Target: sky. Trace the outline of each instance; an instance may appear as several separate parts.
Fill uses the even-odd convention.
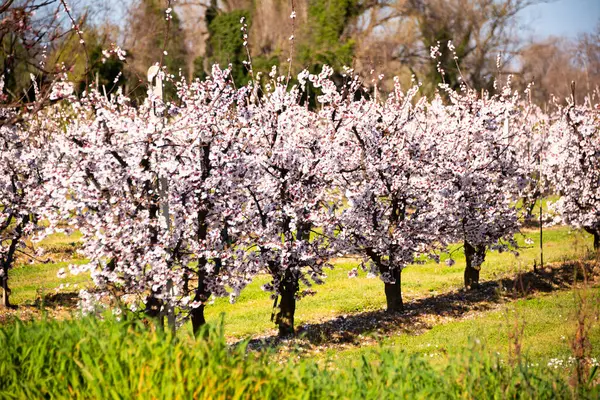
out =
[[[545,3],[532,6],[522,11],[520,17],[526,28],[523,35],[535,39],[541,39],[550,36],[565,36],[571,38],[575,38],[581,33],[588,33],[593,32],[600,21],[600,0],[556,0],[549,3]]]

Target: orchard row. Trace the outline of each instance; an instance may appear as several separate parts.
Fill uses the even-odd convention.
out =
[[[564,222],[592,232],[596,249],[600,244],[600,112],[592,96],[585,105],[558,100],[546,114],[506,84],[494,94],[475,92],[465,85],[455,90],[442,84],[432,100],[420,96],[418,83],[404,92],[398,83],[386,99],[378,94],[376,82],[368,88],[348,69],[343,83],[333,81],[331,68],[326,67],[317,75],[301,72],[294,86],[276,72],[236,89],[228,72],[216,67],[205,81],[185,82],[155,67],[147,101],[136,105],[120,92],[108,98],[100,87],[76,96],[67,80],[56,82],[49,96],[53,103],[41,109],[0,111],[0,274],[4,306],[9,306],[9,272],[18,254],[35,250],[24,247],[26,238],[40,239],[48,233],[78,230],[83,236],[82,252],[89,264],[69,267],[71,273],[90,272],[95,288],[80,293],[83,312],[93,312],[103,307],[140,312],[176,327],[190,318],[195,331],[204,323],[204,308],[211,296],[230,296],[232,301],[257,274],[269,274],[270,282],[263,287],[277,299],[276,323],[281,334],[293,333],[296,301],[304,294],[300,287],[322,283],[331,258],[345,254],[361,257],[361,268],[382,278],[389,311],[402,309],[401,271],[418,257],[437,259],[449,243],[462,242],[466,258],[465,287],[477,288],[481,266],[488,250],[518,250],[514,237],[538,196],[551,192],[562,196],[554,207]],[[161,100],[161,81],[168,81],[177,87],[177,97],[168,101]],[[451,253],[445,263],[454,264]]]

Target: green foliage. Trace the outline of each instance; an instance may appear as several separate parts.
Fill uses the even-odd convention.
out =
[[[228,13],[220,13],[211,18],[208,26],[209,36],[207,52],[208,65],[219,64],[221,68],[226,68],[230,63],[232,66],[232,77],[237,86],[245,85],[248,80],[248,72],[242,61],[248,60],[243,44],[243,34],[240,29],[242,25],[240,21],[243,17],[250,28],[251,22],[250,13],[245,10],[236,10]]]
[[[128,64],[132,62],[136,65],[133,71],[128,71],[126,78],[130,84],[130,95],[133,99],[138,101],[146,97],[147,87],[144,82],[139,83],[139,77],[145,77],[147,69],[152,65],[160,60],[170,73],[178,77],[180,70],[183,76],[187,76],[187,66],[186,62],[187,52],[185,41],[185,36],[182,26],[181,20],[176,12],[172,10],[167,34],[167,22],[165,18],[165,2],[160,0],[141,0],[139,6],[139,14],[134,22],[132,29],[135,35],[140,39],[142,44],[141,48],[127,49]],[[169,81],[164,81],[163,95],[165,100],[170,100],[175,96],[176,90],[175,86]],[[167,42],[165,47],[165,38]]]
[[[309,0],[307,31],[305,39],[298,44],[298,54],[299,62],[313,72],[323,64],[328,64],[338,71],[343,65],[351,65],[355,43],[352,39],[344,38],[344,30],[351,20],[358,16],[360,9],[357,0]]]
[[[88,83],[97,84],[100,91],[104,87],[107,94],[114,92],[119,87],[123,85],[125,81],[123,74],[124,66],[124,62],[113,56],[105,60],[102,51],[104,47],[100,41],[88,43],[88,48],[90,60],[90,66],[87,78]],[[86,84],[85,78],[79,82],[79,92],[85,90]]]
[[[280,66],[279,58],[277,54],[271,54],[268,55],[253,56],[253,71],[255,71],[255,75],[258,72],[269,73],[273,66]]]
[[[476,346],[451,356],[451,362],[443,366],[434,366],[422,357],[398,351],[379,351],[377,361],[360,360],[355,366],[343,369],[322,366],[311,360],[296,361],[293,355],[286,361],[276,362],[276,354],[272,351],[250,352],[245,343],[230,347],[225,342],[222,329],[206,327],[200,340],[191,343],[152,327],[148,328],[138,321],[115,322],[109,318],[105,321],[89,318],[68,321],[41,321],[25,324],[17,322],[0,329],[0,397],[8,399],[29,398],[144,398],[247,399],[257,398],[280,399],[357,398],[363,399],[412,398],[571,398],[571,390],[563,379],[547,367],[534,367],[525,362],[509,367]],[[593,398],[598,395],[598,388],[585,388],[581,397]]]
[[[243,34],[240,21],[242,17],[248,26],[249,33],[252,21],[251,11],[245,10],[237,10],[226,13],[219,13],[214,9],[208,9],[207,14],[209,36],[206,61],[208,65],[219,64],[221,68],[226,68],[230,63],[232,68],[232,78],[237,86],[242,86],[247,84],[250,78],[249,71],[243,63],[249,59],[243,44]],[[279,66],[279,55],[276,51],[269,54],[253,55],[252,60],[252,68],[255,74],[259,72],[269,72],[273,66]],[[205,59],[198,57],[194,62],[194,77],[202,77],[209,73],[205,67]]]
[[[70,80],[76,84],[76,88],[80,92],[86,89],[86,85],[96,83],[96,78],[101,91],[103,86],[108,94],[124,84],[125,80],[122,74],[125,64],[114,56],[105,60],[102,51],[106,46],[107,41],[93,25],[86,25],[83,36],[85,41],[85,48],[89,57],[89,65],[83,46],[80,42],[81,38],[76,33],[70,33],[54,44],[58,45],[50,50],[45,68],[50,71],[63,71],[63,64]],[[21,42],[15,39],[14,34],[8,34],[2,38],[2,50],[9,56],[0,58],[0,75],[5,74],[5,86],[10,98],[16,100],[22,97],[26,101],[35,101],[35,95],[30,75],[36,76],[37,85],[41,87],[53,81],[56,77],[34,67],[40,61],[28,53],[28,52]],[[33,45],[34,53],[42,51]]]
[[[168,54],[164,56],[163,63],[171,73],[175,73],[180,69],[185,70],[185,64],[186,50],[183,31],[181,25],[181,21],[177,13],[173,9],[171,16],[168,39],[166,50]],[[142,5],[144,12],[149,16],[148,20],[154,23],[165,25],[164,29],[159,30],[159,33],[153,37],[153,48],[162,50],[165,46],[165,39],[164,30],[166,30],[164,1],[156,0],[143,0]]]
[[[344,36],[344,31],[352,19],[357,18],[360,13],[359,0],[313,0],[309,2],[307,24],[298,28],[300,33],[294,57],[294,65],[299,69],[307,69],[313,73],[319,73],[324,63],[339,71],[341,67],[352,63],[355,41]],[[252,21],[252,9],[244,10],[240,9],[229,12],[220,12],[214,3],[206,12],[209,37],[207,45],[206,59],[195,60],[195,76],[202,76],[201,70],[207,74],[206,65],[218,64],[223,68],[231,64],[233,81],[239,86],[246,84],[250,78],[247,68],[243,64],[247,59],[240,19],[244,18],[250,33]],[[288,58],[288,52],[278,49],[267,54],[252,55],[252,67],[254,72],[269,72],[273,65],[279,66],[282,58]],[[333,77],[341,84],[341,76],[337,75]],[[311,94],[312,104],[318,91]],[[296,82],[292,78],[292,84]]]
[[[0,52],[2,55],[0,58],[0,76],[4,76],[5,84],[4,90],[10,101],[19,100],[22,96],[26,96],[25,100],[31,101],[35,100],[35,95],[32,89],[32,84],[30,76],[31,73],[37,73],[36,69],[23,61],[29,59],[28,52],[21,42],[12,33],[4,35],[0,41]]]
[[[345,28],[350,25],[351,21],[359,16],[361,11],[359,0],[309,0],[307,12],[308,17],[306,25],[299,27],[300,34],[297,41],[293,62],[296,72],[305,69],[314,74],[320,73],[324,64],[331,66],[335,71],[332,78],[337,86],[341,86],[344,80],[341,74],[342,67],[352,65],[356,43],[354,39],[345,35]],[[316,97],[322,92],[318,89],[310,92],[308,100],[310,107],[316,107]],[[297,84],[296,80],[292,79],[292,84]]]
[[[204,69],[204,57],[200,56],[199,56],[194,59],[193,64],[193,78],[196,78],[201,80],[205,80],[207,76],[207,75]]]
[[[469,44],[468,37],[456,44],[454,41],[456,58],[455,60],[454,55],[447,47],[448,41],[455,40],[452,31],[445,25],[435,25],[422,22],[420,25],[423,38],[424,48],[429,49],[434,46],[439,45],[439,50],[441,54],[436,60],[431,60],[428,64],[425,72],[426,92],[434,93],[438,88],[439,84],[444,82],[449,85],[452,89],[456,90],[460,88],[461,80],[460,73],[457,64],[466,57]],[[443,76],[439,71],[440,67],[444,72]]]

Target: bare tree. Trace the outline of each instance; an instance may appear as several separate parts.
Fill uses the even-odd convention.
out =
[[[54,44],[70,33],[70,29],[63,29],[59,0],[4,0],[0,5],[0,42],[2,57],[0,57],[0,75],[4,77],[5,83],[4,89],[13,102],[32,101],[31,83],[30,74],[38,75],[42,74],[49,75],[53,72],[53,66],[45,65],[43,58]]]
[[[600,23],[594,32],[580,35],[577,39],[571,40],[563,38],[551,37],[543,41],[531,43],[523,48],[518,59],[519,71],[516,82],[522,89],[533,82],[532,100],[541,105],[551,101],[554,96],[560,103],[572,97],[571,82],[576,82],[578,89],[575,93],[576,103],[582,104],[585,97],[597,90],[600,84]]]
[[[407,69],[432,90],[443,80],[455,89],[463,79],[470,87],[491,89],[497,70],[497,55],[502,54],[500,61],[500,70],[510,65],[513,57],[521,47],[521,42],[518,32],[517,14],[530,5],[543,2],[539,0],[409,0],[390,1],[383,0],[371,2],[367,5],[362,26],[357,27],[360,45],[357,54],[360,64],[371,67],[390,66]],[[430,48],[439,44],[441,55],[435,60],[430,57]],[[383,56],[373,57],[374,49],[385,49]],[[454,46],[454,52],[450,51],[447,46],[450,40]],[[444,70],[443,76],[438,70]]]
[[[600,19],[599,19],[594,32],[582,34],[579,38],[576,48],[575,64],[584,74],[583,85],[588,93],[589,93],[597,89],[598,85],[600,85]]]

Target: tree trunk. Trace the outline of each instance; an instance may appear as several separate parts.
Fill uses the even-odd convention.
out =
[[[162,305],[162,301],[155,297],[154,293],[152,293],[147,296],[146,300],[146,304],[145,313],[148,317],[153,319],[158,322],[159,328],[164,328],[163,314],[161,311]]]
[[[191,310],[191,319],[194,336],[197,338],[201,328],[206,322],[204,313],[205,305],[203,304]]]
[[[401,270],[398,268],[396,268],[391,271],[391,275],[394,280],[394,283],[385,283],[385,293],[387,305],[387,312],[398,312],[403,310],[403,304],[401,290]]]
[[[295,331],[294,330],[294,317],[296,305],[295,291],[287,290],[281,293],[281,298],[279,306],[279,311],[276,317],[276,323],[279,328],[279,336],[283,337],[284,336],[293,335]]]
[[[600,249],[600,229],[595,229],[587,227],[583,228],[589,233],[593,235],[593,247],[595,251],[599,251]]]
[[[480,267],[485,257],[486,246],[472,246],[469,242],[465,241],[464,244],[464,249],[466,261],[466,267],[464,273],[464,280],[465,288],[470,289],[476,289],[479,285]],[[479,263],[475,266],[475,258],[479,258]]]
[[[9,300],[10,290],[8,286],[8,278],[7,271],[4,271],[4,275],[0,278],[1,282],[2,294],[2,299],[0,303],[0,306],[6,308],[10,308],[11,306]]]
[[[206,322],[204,312],[206,303],[209,299],[212,293],[209,291],[205,282],[206,276],[205,265],[206,267],[207,260],[203,257],[199,260],[198,271],[198,286],[194,297],[194,301],[199,301],[202,303],[199,307],[192,309],[190,314],[191,316],[192,325],[194,336],[198,338],[198,334],[201,328]],[[215,264],[214,274],[218,275],[222,267],[222,261],[219,257],[214,260]]]
[[[205,307],[205,303],[208,299],[209,295],[206,293],[205,274],[205,268],[207,261],[203,256],[199,261],[198,269],[198,286],[194,297],[194,301],[202,302],[200,306],[191,310],[191,317],[193,332],[196,339],[201,328],[206,322],[204,312]]]
[[[2,289],[2,299],[0,305],[7,308],[11,307],[9,297],[11,292],[8,285],[8,272],[14,261],[15,253],[22,236],[24,228],[31,221],[31,216],[29,215],[24,216],[20,223],[16,227],[13,234],[13,237],[8,248],[8,251],[5,256],[0,267],[3,273],[0,279],[0,285]]]
[[[275,322],[279,328],[279,336],[281,337],[295,334],[294,327],[294,319],[296,304],[296,293],[299,287],[298,280],[294,275],[286,271],[286,276],[280,287],[280,297],[279,310],[276,316]]]

